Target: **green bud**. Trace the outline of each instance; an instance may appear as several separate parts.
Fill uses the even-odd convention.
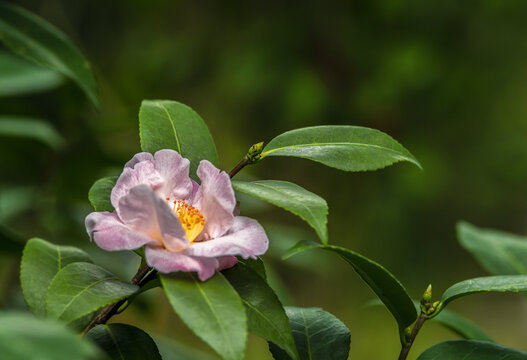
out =
[[[433,303],[428,309],[428,311],[426,311],[426,314],[429,315],[433,314],[437,309],[440,303],[440,301],[437,301]]]
[[[255,144],[250,147],[247,153],[247,156],[251,163],[256,162],[260,159],[261,151],[262,153],[264,143],[262,142],[260,142]]]
[[[422,297],[423,302],[429,303],[432,297],[432,286],[430,283],[427,288]]]
[[[404,329],[404,338],[405,342],[408,342],[410,340],[412,332],[412,328],[410,327],[408,327]]]

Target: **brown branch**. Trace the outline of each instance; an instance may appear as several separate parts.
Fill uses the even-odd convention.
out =
[[[245,156],[229,173],[229,175],[231,179],[242,169],[247,165],[251,163],[251,162],[248,156]]]
[[[415,339],[419,331],[423,325],[426,320],[426,314],[425,312],[421,312],[413,328],[410,336],[407,342],[403,347],[401,350],[398,360],[406,360],[406,359]]]
[[[124,299],[109,305],[100,310],[97,314],[83,331],[81,335],[84,335],[91,329],[97,325],[101,324],[105,324],[118,310],[128,299]],[[145,265],[139,268],[137,272],[131,280],[130,283],[137,286],[141,287],[154,278],[157,273],[158,272],[145,264]]]

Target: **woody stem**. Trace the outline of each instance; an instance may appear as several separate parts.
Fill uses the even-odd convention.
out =
[[[117,302],[109,305],[100,310],[97,314],[83,331],[81,335],[84,335],[90,330],[97,325],[101,324],[105,324],[112,316],[116,314],[118,310],[128,299],[124,299]],[[130,283],[137,286],[142,287],[147,283],[154,278],[157,273],[158,272],[145,264],[139,268],[137,272],[131,280]]]
[[[251,162],[248,156],[245,156],[229,173],[229,175],[231,179],[242,169],[247,165],[251,163]]]

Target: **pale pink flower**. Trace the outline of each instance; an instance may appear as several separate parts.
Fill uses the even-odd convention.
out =
[[[201,181],[200,186],[189,177],[189,161],[173,150],[160,150],[153,155],[145,152],[136,154],[125,166],[111,193],[111,201],[115,212],[94,212],[88,215],[85,221],[87,231],[90,237],[101,248],[108,251],[137,249],[145,245],[145,257],[148,264],[162,273],[181,271],[188,272],[195,271],[203,282],[217,271],[234,266],[237,262],[236,255],[246,258],[253,258],[264,253],[268,247],[268,239],[262,227],[253,219],[235,215],[236,202],[229,175],[206,160],[201,161],[197,170],[197,175]]]

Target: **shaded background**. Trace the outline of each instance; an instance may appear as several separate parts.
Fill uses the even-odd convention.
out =
[[[254,142],[267,141],[287,130],[311,125],[346,124],[376,128],[395,137],[421,161],[425,172],[404,163],[377,172],[346,173],[304,160],[289,158],[270,158],[244,170],[242,176],[293,181],[327,199],[330,208],[329,223],[330,242],[353,249],[383,264],[406,285],[411,295],[417,299],[431,282],[437,296],[453,282],[486,274],[457,243],[454,224],[459,220],[527,235],[527,21],[527,1],[355,1],[349,5],[307,2],[297,4],[274,1],[211,3],[203,1],[93,1],[15,1],[43,17],[69,35],[92,63],[99,85],[102,107],[97,112],[71,81],[53,90],[22,96],[0,97],[1,114],[38,117],[51,122],[65,140],[66,146],[57,151],[38,141],[0,136],[0,220],[25,238],[37,236],[55,243],[81,245],[94,255],[96,262],[129,279],[138,264],[135,255],[103,253],[90,244],[84,229],[84,218],[91,210],[86,194],[94,181],[103,176],[119,174],[124,163],[140,150],[137,114],[142,99],[173,99],[191,106],[205,119],[216,142],[222,168],[230,171]],[[285,303],[303,306],[319,306],[339,317],[351,330],[351,356],[355,359],[395,359],[399,349],[396,325],[385,309],[360,307],[374,296],[345,263],[325,254],[308,253],[286,262],[278,260],[281,253],[297,239],[314,238],[314,233],[296,217],[261,203],[242,198],[242,214],[255,217],[268,227],[272,248],[264,258]],[[527,305],[525,299],[512,295],[475,295],[452,304],[452,308],[472,319],[501,344],[527,350]],[[213,353],[179,322],[161,293],[155,290],[142,296],[126,313],[115,318]],[[18,284],[17,257],[2,255],[0,265],[0,308],[24,308]],[[417,339],[411,358],[438,341],[456,337],[435,324],[427,324]],[[247,359],[271,359],[265,341],[250,336]]]

